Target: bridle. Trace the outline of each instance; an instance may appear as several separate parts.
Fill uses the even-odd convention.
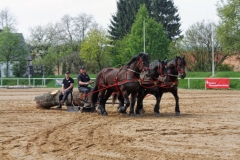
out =
[[[149,70],[149,66],[148,68],[143,67],[144,61],[143,63],[143,59],[144,58],[140,57],[137,62],[137,65],[140,69],[141,67],[142,72],[139,72],[133,70],[128,68],[125,68],[125,69],[134,73],[136,73],[140,75],[141,73],[145,71]]]
[[[175,63],[176,63],[175,67],[177,68],[174,68],[178,71],[178,75],[180,73],[185,73],[185,69],[182,68],[184,67],[180,67],[180,65],[182,62],[182,60],[181,60],[177,58],[176,57]]]

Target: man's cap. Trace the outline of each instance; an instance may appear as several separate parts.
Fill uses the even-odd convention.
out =
[[[65,74],[70,74],[70,72],[68,71],[66,71]]]
[[[80,69],[85,69],[85,67],[83,66],[81,66]]]

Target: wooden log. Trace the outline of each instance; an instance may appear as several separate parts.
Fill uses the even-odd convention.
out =
[[[34,101],[36,102],[36,106],[37,108],[50,109],[52,107],[59,105],[59,100],[60,90],[54,90],[54,91],[46,93],[43,94],[35,97]],[[71,98],[71,94],[69,94],[67,99],[65,103],[66,106],[72,106],[72,105],[83,107],[84,105],[84,97],[85,97],[84,93],[81,93],[77,91],[73,92],[72,91],[73,101],[73,105],[72,103]],[[88,98],[89,104],[91,100],[91,95],[89,95]],[[109,101],[105,103],[108,104],[113,104],[111,103],[113,102]],[[117,104],[119,103],[114,103]],[[112,99],[108,99],[110,100]]]
[[[59,105],[59,100],[60,90],[54,90],[54,91],[46,93],[43,94],[35,97],[34,101],[36,102],[36,106],[37,108],[50,109],[52,107]],[[79,106],[83,106],[85,102],[80,99],[84,99],[84,94],[77,91],[72,93],[73,97],[73,101],[74,105]],[[71,99],[71,94],[69,94],[67,99],[65,103],[65,105],[70,106],[72,106]]]

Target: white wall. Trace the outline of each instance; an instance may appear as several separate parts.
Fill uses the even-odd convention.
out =
[[[6,63],[2,63],[0,64],[1,76],[0,77],[6,77],[6,73],[5,75],[6,69]],[[13,76],[13,73],[11,69],[12,68],[12,64],[10,64],[9,67],[9,77]]]

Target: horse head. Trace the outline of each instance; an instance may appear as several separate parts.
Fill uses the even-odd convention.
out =
[[[184,79],[186,76],[185,69],[186,63],[184,55],[183,57],[177,56],[176,55],[175,61],[176,65],[176,69],[178,73],[178,76],[182,79]]]
[[[136,55],[130,60],[131,61],[127,63],[127,67],[128,66],[133,70],[139,72],[144,72],[144,73],[148,78],[149,74],[149,59],[148,54],[144,53],[140,53]]]
[[[167,61],[165,60],[166,61],[158,60],[154,60],[154,61],[150,63],[149,67],[150,73],[150,77],[154,79],[158,78],[160,76],[164,76],[166,75],[168,70],[167,69],[166,64],[167,66]]]

